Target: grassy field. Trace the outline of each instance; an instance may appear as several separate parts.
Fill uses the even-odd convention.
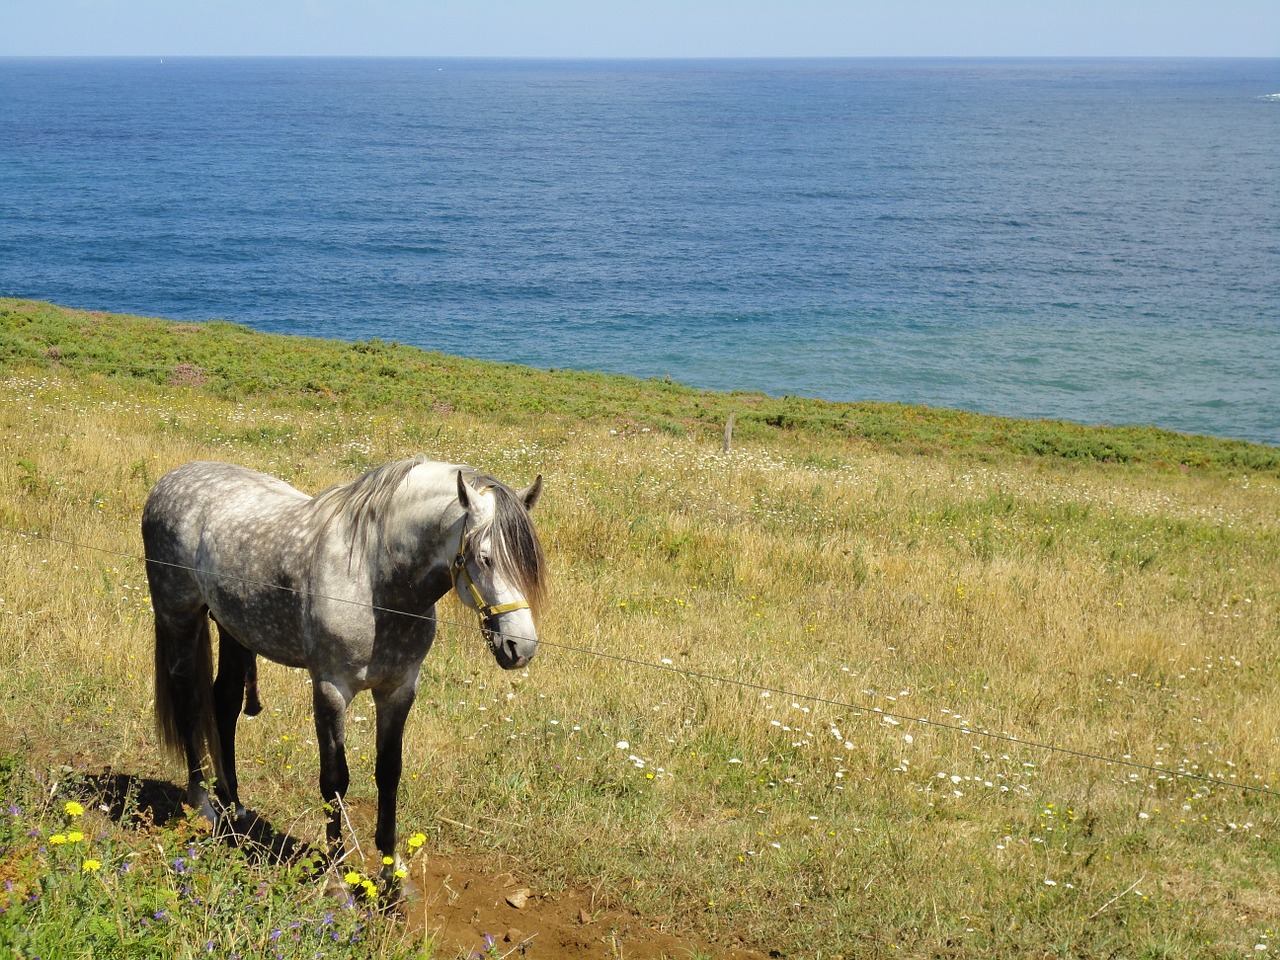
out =
[[[308,492],[415,452],[470,463],[520,486],[542,472],[547,488],[536,518],[555,575],[538,660],[515,676],[497,670],[463,609],[449,598],[407,733],[401,832],[426,837],[410,863],[456,854],[536,877],[540,891],[577,889],[717,951],[736,944],[789,957],[1261,957],[1280,949],[1280,524],[1280,449],[1137,428],[1101,429],[910,407],[697,392],[671,383],[478,363],[376,341],[354,344],[265,336],[228,323],[187,324],[73,311],[0,299],[0,944],[21,956],[194,956],[215,942],[220,956],[455,956],[426,919],[407,923],[319,905],[298,871],[213,842],[191,818],[139,824],[139,797],[107,802],[99,795],[117,774],[163,789],[182,773],[159,754],[151,723],[151,624],[137,521],[149,486],[167,469],[193,458],[227,459],[272,472]],[[309,691],[300,672],[263,666],[264,715],[242,723],[241,796],[295,837],[322,836]],[[371,846],[372,702],[358,697],[349,728],[353,821]]]

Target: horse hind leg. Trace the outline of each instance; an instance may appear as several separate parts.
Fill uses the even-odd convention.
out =
[[[245,702],[243,711],[246,716],[257,716],[262,712],[263,706],[259,697],[257,658],[250,651],[247,666],[245,682]]]
[[[263,709],[259,694],[257,658],[255,654],[242,644],[239,644],[245,653],[244,690],[244,702],[243,711],[244,715],[252,717],[259,715]],[[229,637],[224,627],[211,617],[218,628],[220,637]],[[222,668],[221,662],[219,668],[220,672]]]
[[[178,617],[155,610],[155,713],[157,732],[163,747],[186,760],[188,771],[188,804],[216,823],[217,813],[210,800],[204,761],[207,748],[215,773],[221,769],[220,745],[212,703],[212,656],[208,617],[202,608],[194,615]]]
[[[239,802],[236,763],[236,731],[241,710],[252,715],[261,711],[260,702],[254,711],[246,703],[246,690],[251,691],[252,700],[256,704],[256,656],[219,624],[219,656],[217,676],[213,683],[213,702],[221,760],[220,776],[216,786],[218,799],[236,822],[247,817],[247,812]]]

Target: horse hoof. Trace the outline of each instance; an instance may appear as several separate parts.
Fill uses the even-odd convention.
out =
[[[219,813],[208,796],[201,798],[194,798],[188,803],[192,810],[198,812],[199,816],[207,821],[216,829],[220,819]]]
[[[406,905],[422,901],[422,894],[420,889],[416,883],[406,878],[400,882],[399,895],[400,901],[402,905]]]
[[[393,877],[390,881],[384,880],[380,894],[378,908],[383,915],[398,917],[407,917],[411,904],[421,900],[419,888],[411,880]]]
[[[222,837],[245,838],[249,837],[252,829],[258,820],[258,815],[241,805],[237,804],[232,808],[222,808],[218,810],[213,821],[214,827],[214,835]]]

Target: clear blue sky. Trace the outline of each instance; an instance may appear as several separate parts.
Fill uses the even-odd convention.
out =
[[[1280,56],[1280,0],[0,0],[0,55],[334,55],[566,57],[885,56]]]

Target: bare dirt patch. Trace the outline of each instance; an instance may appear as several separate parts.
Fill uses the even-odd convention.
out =
[[[198,387],[208,382],[210,378],[199,365],[185,361],[173,367],[167,380],[167,384],[172,387]]]
[[[633,960],[679,959],[706,955],[721,960],[765,960],[765,955],[740,944],[710,944],[678,935],[661,924],[629,912],[600,907],[591,891],[572,888],[542,893],[535,879],[516,872],[493,872],[464,857],[429,857],[424,866],[415,865],[412,878],[420,889],[408,907],[408,924],[432,937],[440,957],[481,952],[491,943],[497,954],[551,960],[624,956]]]

